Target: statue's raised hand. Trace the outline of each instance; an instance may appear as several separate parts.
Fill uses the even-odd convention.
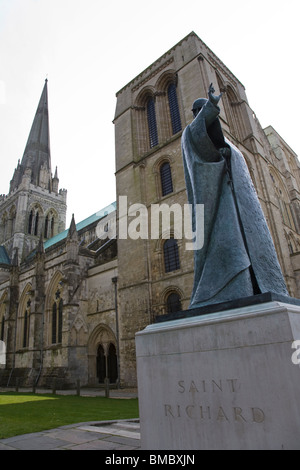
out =
[[[222,92],[220,95],[216,96],[214,95],[215,91],[212,82],[209,87],[208,93],[209,99],[209,100],[212,104],[217,105],[222,95]]]

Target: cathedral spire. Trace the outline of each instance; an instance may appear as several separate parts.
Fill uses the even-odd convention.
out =
[[[18,167],[11,182],[11,191],[17,188],[20,184],[25,173],[30,176],[30,182],[36,186],[40,186],[46,189],[52,190],[51,161],[50,148],[49,125],[48,102],[48,93],[47,84],[48,80],[46,79],[36,112],[27,142],[21,163]]]

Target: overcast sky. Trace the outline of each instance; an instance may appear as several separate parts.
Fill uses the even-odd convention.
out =
[[[300,156],[299,132],[299,0],[253,0],[246,2],[239,0],[152,0],[148,2],[141,0],[0,0],[0,193],[7,194],[14,169],[22,156],[46,77],[48,82],[52,170],[57,166],[61,187],[68,190],[67,226],[74,212],[77,223],[115,200],[114,151],[114,128],[113,123],[116,101],[115,93],[193,30],[245,86],[249,103],[264,128],[271,124],[296,153]]]

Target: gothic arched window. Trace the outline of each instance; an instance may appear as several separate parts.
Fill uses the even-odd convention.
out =
[[[23,347],[27,347],[28,345],[28,333],[29,319],[28,310],[26,310],[24,316],[23,334]]]
[[[39,218],[39,212],[36,212],[35,222],[34,229],[34,235],[37,236],[38,234]]]
[[[56,299],[52,307],[52,344],[61,343],[62,341],[62,337],[63,315],[63,301],[60,297],[60,293],[58,290],[56,294]]]
[[[39,224],[40,216],[39,209],[35,208],[36,209],[32,209],[29,214],[28,225],[28,234],[31,235],[38,236],[39,228]]]
[[[29,341],[29,336],[30,316],[30,311],[31,301],[30,298],[27,302],[27,307],[24,314],[23,323],[23,341],[22,346],[25,347],[23,348],[28,347]]]
[[[56,343],[57,335],[57,304],[55,303],[53,303],[52,312],[52,344],[54,344]]]
[[[170,272],[180,269],[180,266],[179,253],[177,240],[173,239],[175,238],[171,238],[165,241],[163,248],[165,272],[167,273]]]
[[[50,229],[50,237],[52,238],[54,235],[54,217],[51,218]]]
[[[54,235],[55,217],[51,209],[46,216],[45,218],[44,229],[44,238],[48,239],[53,237]]]
[[[48,238],[48,231],[49,219],[48,214],[45,219],[44,235],[44,238]]]
[[[158,145],[158,137],[157,126],[155,109],[155,105],[154,98],[150,97],[147,102],[147,114],[148,124],[149,134],[150,148],[152,148]]]
[[[63,317],[63,302],[61,298],[58,307],[58,342],[61,343],[62,341],[62,335]]]
[[[179,132],[182,128],[180,115],[177,97],[176,87],[174,83],[171,83],[168,88],[168,95],[170,114],[171,118],[172,128],[173,135]]]
[[[29,215],[28,228],[28,234],[31,234],[32,230],[33,218],[33,212],[32,209]]]

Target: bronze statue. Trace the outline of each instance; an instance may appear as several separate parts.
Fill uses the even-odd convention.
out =
[[[223,302],[268,292],[289,296],[286,287],[270,233],[245,161],[240,151],[224,137],[218,117],[220,110],[218,103],[222,95],[214,96],[215,91],[211,83],[208,93],[208,99],[198,98],[193,105],[194,120],[185,129],[182,136],[182,151],[188,199],[192,207],[192,229],[197,232],[195,210],[196,204],[204,204],[204,245],[202,249],[194,251],[194,286],[190,304],[190,308]]]

